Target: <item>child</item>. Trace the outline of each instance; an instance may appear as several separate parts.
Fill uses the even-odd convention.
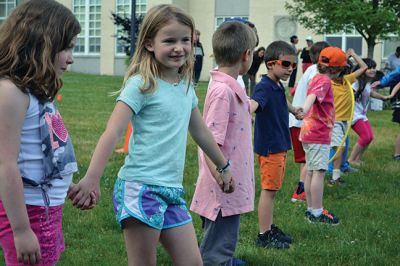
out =
[[[392,121],[400,124],[400,95],[399,91],[400,83],[400,66],[393,71],[386,75],[381,79],[377,81],[372,84],[372,88],[382,87],[391,86],[391,100],[393,111],[392,117]],[[395,151],[393,156],[393,160],[400,161],[400,134],[396,137],[395,146]]]
[[[202,262],[191,217],[185,203],[182,184],[187,135],[188,128],[194,139],[216,165],[216,180],[225,192],[233,192],[233,181],[229,169],[230,164],[224,157],[203,121],[197,106],[198,101],[191,83],[193,67],[193,44],[194,24],[192,18],[182,10],[172,5],[157,5],[149,10],[143,21],[138,38],[137,48],[127,72],[124,86],[106,128],[97,145],[86,175],[69,194],[75,205],[81,208],[86,208],[85,202],[89,196],[89,192],[94,191],[99,195],[99,182],[107,162],[127,124],[132,120],[133,130],[128,154],[123,165],[118,174],[113,196],[116,218],[123,230],[129,265],[156,265],[156,248],[159,241],[163,244],[175,265],[201,265]]]
[[[352,129],[356,132],[359,137],[358,142],[354,146],[352,150],[351,154],[349,158],[349,163],[355,165],[359,165],[362,163],[361,159],[362,155],[372,141],[373,139],[373,133],[372,128],[370,124],[366,115],[368,109],[369,103],[369,98],[371,97],[382,100],[388,100],[391,96],[385,96],[378,93],[375,90],[371,90],[371,82],[375,79],[376,75],[376,63],[373,59],[366,58],[362,60],[367,64],[368,68],[365,73],[358,77],[356,82],[353,84],[353,88],[355,96],[355,102],[354,113],[352,121]],[[357,65],[355,69],[356,70],[360,67]]]
[[[291,200],[292,202],[303,201],[307,198],[304,190],[304,182],[307,171],[307,168],[305,164],[305,153],[301,143],[299,139],[300,129],[303,123],[302,120],[297,120],[293,114],[289,114],[289,125],[293,149],[294,159],[296,163],[300,164],[300,180],[297,187],[293,192]],[[317,64],[319,56],[320,51],[325,48],[330,46],[327,42],[317,42],[311,46],[309,53],[310,53],[310,57],[313,63],[305,72],[299,81],[296,90],[293,100],[292,105],[297,106],[303,106],[307,95],[307,88],[309,83],[314,76],[318,73]]]
[[[305,115],[300,134],[300,138],[306,155],[307,173],[305,182],[305,186],[307,205],[306,217],[311,222],[320,222],[334,225],[339,223],[339,218],[328,211],[323,209],[323,199],[324,177],[328,166],[331,137],[331,130],[333,127],[335,119],[334,104],[334,98],[331,86],[331,79],[338,77],[347,64],[346,54],[339,48],[335,47],[327,47],[321,51],[318,63],[318,69],[319,73],[314,76],[309,85],[307,93],[307,97],[303,106],[303,111]]]
[[[253,51],[256,41],[254,32],[245,24],[238,22],[223,22],[214,34],[212,39],[213,53],[219,69],[211,71],[212,81],[207,92],[203,115],[205,122],[219,145],[225,157],[230,159],[237,189],[231,194],[225,194],[221,191],[213,176],[217,175],[214,164],[200,151],[199,156],[199,163],[200,167],[198,180],[190,209],[203,217],[203,224],[204,236],[200,249],[204,265],[231,265],[232,263],[239,232],[240,214],[253,211],[254,207],[254,160],[252,148],[252,127],[249,101],[245,91],[236,80],[238,75],[246,73],[253,60]]]
[[[3,23],[0,32],[0,179],[0,243],[2,247],[6,265],[23,265],[27,264],[48,265],[56,265],[65,247],[62,229],[62,210],[66,195],[77,167],[71,140],[59,112],[53,101],[62,85],[61,77],[68,66],[73,63],[72,51],[76,42],[76,37],[81,29],[77,20],[71,11],[56,1],[48,0],[30,0],[19,5]]]
[[[300,110],[287,103],[284,87],[279,80],[286,81],[296,67],[296,52],[288,43],[281,41],[277,41],[272,43],[267,47],[265,55],[265,62],[268,72],[256,86],[251,102],[251,112],[256,111],[254,135],[254,150],[257,155],[260,166],[261,186],[262,190],[260,196],[258,210],[260,232],[255,243],[259,246],[269,248],[289,248],[292,238],[284,234],[277,226],[273,224],[273,217],[274,199],[276,194],[281,188],[284,177],[287,151],[291,148],[288,121],[288,110],[294,114],[298,114]]]
[[[336,155],[333,160],[333,164],[332,177],[328,184],[333,185],[344,182],[341,176],[341,171],[340,167],[342,163],[343,153],[344,149],[341,146],[348,126],[348,122],[350,122],[352,101],[351,85],[356,81],[358,77],[366,71],[367,66],[363,60],[350,48],[347,52],[348,57],[353,57],[355,61],[359,66],[357,70],[347,75],[341,75],[333,79],[332,80],[332,88],[334,97],[335,115],[335,121],[331,138],[331,148],[336,151]]]

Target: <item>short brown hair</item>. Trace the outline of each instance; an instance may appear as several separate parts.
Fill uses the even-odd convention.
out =
[[[234,64],[238,62],[245,51],[248,50],[253,51],[256,45],[256,38],[255,34],[249,26],[240,22],[233,21],[229,21],[221,24],[213,35],[212,39],[212,43],[213,51],[216,63],[221,66],[229,66]]]

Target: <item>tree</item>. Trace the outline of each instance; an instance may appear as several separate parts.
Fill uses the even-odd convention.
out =
[[[383,39],[387,39],[389,34],[400,34],[400,29],[399,25],[400,19],[400,0],[291,0],[291,2],[286,2],[285,7],[288,11],[290,15],[297,19],[305,28],[312,30],[319,34],[332,33],[340,31],[347,31],[355,29],[365,40],[368,46],[368,57],[373,58],[373,52],[378,40]]]
[[[111,13],[114,24],[118,26],[116,35],[113,37],[115,37],[122,42],[120,43],[124,46],[125,54],[130,57],[131,37],[131,18],[125,15],[123,16],[117,14],[112,12],[113,13]],[[135,30],[136,36],[137,38],[138,30],[140,25],[143,20],[143,17],[144,16],[140,15],[136,17],[137,25],[136,29]]]

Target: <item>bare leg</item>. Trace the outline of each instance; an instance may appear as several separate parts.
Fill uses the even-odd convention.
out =
[[[352,164],[359,164],[361,161],[361,157],[364,152],[367,148],[369,146],[362,146],[357,143],[356,143],[353,148],[350,156],[348,161]]]
[[[199,266],[203,265],[193,225],[191,222],[187,224],[169,229],[162,230],[160,240],[163,245],[171,257],[174,265],[179,266],[184,266],[188,265]],[[139,265],[145,265],[144,263]]]
[[[271,225],[273,222],[274,199],[277,191],[267,190],[263,189],[261,192],[260,196],[258,209],[259,227],[260,233],[263,233],[271,229]]]
[[[161,232],[133,218],[128,218],[130,219],[125,220],[123,232],[125,241],[126,248],[128,256],[128,266],[143,265],[156,266],[157,251],[156,250],[157,245]]]
[[[342,158],[344,150],[343,146],[342,148],[341,146],[340,148],[337,152],[336,156],[333,161],[334,170],[335,169],[340,169]]]
[[[313,175],[310,190],[312,197],[312,203],[311,207],[314,209],[319,209],[323,207],[323,202],[324,180],[325,172],[324,170],[321,170],[317,171],[313,171]]]
[[[312,177],[313,175],[313,171],[307,171],[307,173],[306,178],[304,183],[306,196],[307,207],[310,208],[311,208],[312,204],[312,196],[310,192],[311,192],[310,188],[311,188]]]
[[[300,181],[305,182],[306,177],[308,170],[307,172],[307,167],[305,163],[301,163],[303,164],[300,164]]]

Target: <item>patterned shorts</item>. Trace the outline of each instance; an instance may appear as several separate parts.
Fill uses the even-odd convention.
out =
[[[123,220],[132,217],[154,228],[159,230],[171,228],[183,225],[192,221],[192,218],[186,206],[186,202],[183,198],[184,192],[181,188],[166,187],[153,185],[148,185],[131,181],[126,181],[118,178],[114,187],[113,198],[114,210],[117,222],[123,229]]]
[[[59,259],[61,254],[65,250],[62,228],[62,213],[63,205],[59,206],[49,207],[48,222],[46,219],[45,207],[38,206],[26,205],[31,228],[36,235],[40,244],[41,256],[41,261],[35,266],[41,266],[56,265]],[[1,201],[0,202],[0,242],[6,262],[6,265],[13,266],[26,265],[18,262],[14,242],[13,233],[8,219],[7,218],[5,210]]]

